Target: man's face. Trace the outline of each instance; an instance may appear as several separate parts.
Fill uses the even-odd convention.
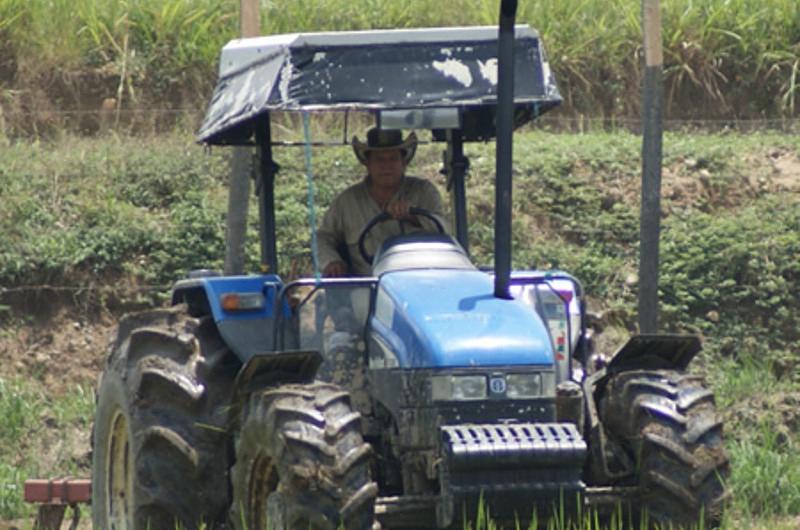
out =
[[[397,149],[379,150],[368,153],[366,164],[369,176],[378,186],[393,186],[399,184],[403,176],[406,167],[401,150]]]

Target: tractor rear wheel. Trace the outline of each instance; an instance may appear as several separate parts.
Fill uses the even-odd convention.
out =
[[[239,362],[221,341],[213,321],[208,317],[197,319],[189,316],[184,305],[167,309],[129,315],[122,321],[99,385],[97,409],[93,431],[92,512],[94,528],[113,530],[173,530],[179,526],[188,530],[200,527],[213,528],[224,521],[229,499],[226,478],[229,444],[226,432],[226,407]]]
[[[371,530],[374,523],[374,504],[378,487],[370,478],[371,447],[364,442],[360,430],[360,414],[352,410],[348,393],[333,384],[314,383],[304,385],[294,384],[261,391],[251,395],[244,409],[236,451],[236,461],[231,473],[234,499],[230,519],[237,530],[335,530],[339,528],[350,530]]]
[[[636,504],[642,508],[642,517],[652,523],[685,527],[701,523],[710,528],[720,521],[726,497],[725,480],[730,472],[728,458],[723,446],[722,425],[716,414],[713,393],[705,388],[702,378],[668,370],[623,372],[610,380],[600,405],[600,413],[606,432],[625,448],[636,464],[636,481],[640,495]]]

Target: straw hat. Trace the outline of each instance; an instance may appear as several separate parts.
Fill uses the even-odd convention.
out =
[[[417,146],[417,138],[415,133],[410,133],[403,141],[401,131],[397,130],[383,130],[376,128],[372,128],[367,133],[367,142],[363,143],[354,135],[352,142],[353,149],[358,160],[363,164],[367,164],[367,153],[371,151],[389,150],[396,149],[401,150],[405,165],[411,161],[415,154]]]

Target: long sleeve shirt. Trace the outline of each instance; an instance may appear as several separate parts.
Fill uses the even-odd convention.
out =
[[[371,264],[367,263],[361,255],[358,248],[358,239],[368,222],[383,211],[380,206],[369,194],[367,180],[363,179],[360,183],[350,186],[334,199],[326,213],[317,234],[320,266],[323,270],[330,263],[336,261],[348,262],[347,256],[342,256],[338,250],[346,248],[351,266],[351,275],[369,275],[371,271]],[[441,197],[435,187],[428,181],[417,177],[405,176],[400,188],[390,201],[407,200],[411,206],[426,209],[435,215],[446,228],[442,213]],[[373,255],[385,239],[391,236],[401,234],[401,221],[391,220],[374,226],[365,240],[366,251]],[[402,222],[404,233],[423,232],[437,232],[436,226],[429,220],[419,215],[420,227],[414,226],[407,222]]]

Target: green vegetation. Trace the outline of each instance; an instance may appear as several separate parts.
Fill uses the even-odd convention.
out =
[[[46,395],[44,391],[27,382],[0,378],[0,520],[16,518],[31,511],[25,507],[22,498],[23,483],[27,478],[49,476],[56,474],[79,476],[87,473],[81,454],[76,456],[70,443],[74,441],[71,431],[89,432],[94,412],[94,395],[91,389],[77,386],[63,396]]]
[[[111,123],[146,129],[177,121],[173,109],[202,109],[215,79],[216,63],[221,45],[238,35],[238,0],[0,0],[0,129],[8,128],[7,135],[51,133],[63,126],[86,133],[101,127],[95,114],[107,100]],[[800,91],[800,7],[795,0],[666,0],[662,2],[665,79],[668,118],[796,118]],[[612,122],[638,118],[641,51],[640,0],[565,0],[558,2],[533,0],[520,3],[518,20],[536,27],[542,34],[565,100],[565,112],[572,117],[598,117]],[[402,3],[392,0],[278,0],[263,2],[262,31],[264,35],[290,32],[496,24],[498,0],[468,0],[456,4],[427,0]],[[147,110],[147,118],[127,111]]]
[[[800,141],[794,136],[668,134],[665,141],[661,287],[664,330],[703,334],[707,348],[694,366],[709,378],[725,421],[732,464],[732,510],[725,528],[741,528],[743,520],[780,529],[782,518],[800,515],[800,462],[796,457],[800,424],[800,305],[800,215],[797,176]],[[108,300],[161,302],[170,284],[194,267],[221,268],[229,152],[223,148],[205,152],[186,134],[148,138],[116,137],[92,140],[69,137],[56,143],[9,142],[0,152],[0,185],[4,202],[0,214],[0,284],[11,291],[42,285],[76,288],[78,294],[100,288]],[[531,130],[515,137],[514,260],[515,267],[562,268],[580,276],[591,296],[589,308],[600,313],[608,352],[635,328],[640,138],[629,134],[563,135]],[[23,512],[18,491],[25,477],[74,473],[79,461],[65,453],[42,464],[29,452],[31,442],[43,433],[42,422],[90,429],[94,398],[87,388],[75,388],[65,397],[47,396],[41,386],[0,378],[0,518],[17,517]],[[283,276],[311,272],[303,150],[289,147],[275,151],[281,170],[278,190],[279,260]],[[472,166],[469,182],[471,249],[477,262],[491,265],[494,160],[491,145],[468,145]],[[348,147],[314,150],[318,214],[324,210],[336,191],[362,175]],[[413,166],[414,173],[429,177],[442,189],[440,145],[422,145]],[[255,200],[251,206],[248,269],[258,270]],[[0,312],[1,323],[12,332],[8,308]]]
[[[0,171],[0,185],[8,198],[0,217],[4,229],[0,276],[4,285],[50,284],[65,285],[80,278],[87,280],[97,275],[118,276],[131,273],[141,281],[162,286],[198,263],[217,267],[222,251],[224,200],[222,187],[226,170],[219,156],[204,157],[186,138],[168,140],[128,140],[100,145],[81,140],[67,141],[54,151],[49,144],[17,144],[3,151],[3,167]]]
[[[4,189],[4,207],[0,213],[0,285],[88,286],[100,278],[123,278],[132,286],[150,285],[164,289],[192,268],[221,268],[226,201],[227,150],[217,148],[208,154],[183,134],[153,139],[122,138],[98,141],[71,138],[57,144],[14,143],[0,153],[0,189]],[[790,378],[797,370],[791,354],[798,349],[800,318],[794,309],[800,296],[798,261],[788,258],[800,254],[800,214],[795,193],[781,193],[797,173],[780,176],[776,158],[795,159],[799,144],[795,137],[775,135],[668,135],[665,140],[664,210],[661,283],[664,325],[668,330],[696,332],[723,339],[713,345],[723,355],[759,354],[760,361],[778,363]],[[618,325],[632,326],[636,265],[638,233],[639,138],[628,134],[558,135],[532,131],[518,137],[515,168],[514,263],[517,268],[562,268],[580,276],[602,310],[614,307]],[[283,273],[310,271],[304,167],[301,150],[288,148],[275,153],[282,168],[278,189],[279,262]],[[492,265],[492,146],[470,145],[472,168],[469,187],[472,253],[480,264]],[[362,174],[347,147],[314,151],[318,209],[322,212],[336,191]],[[438,173],[440,146],[421,146],[414,169],[444,186]],[[248,270],[258,270],[257,209],[252,204]]]

